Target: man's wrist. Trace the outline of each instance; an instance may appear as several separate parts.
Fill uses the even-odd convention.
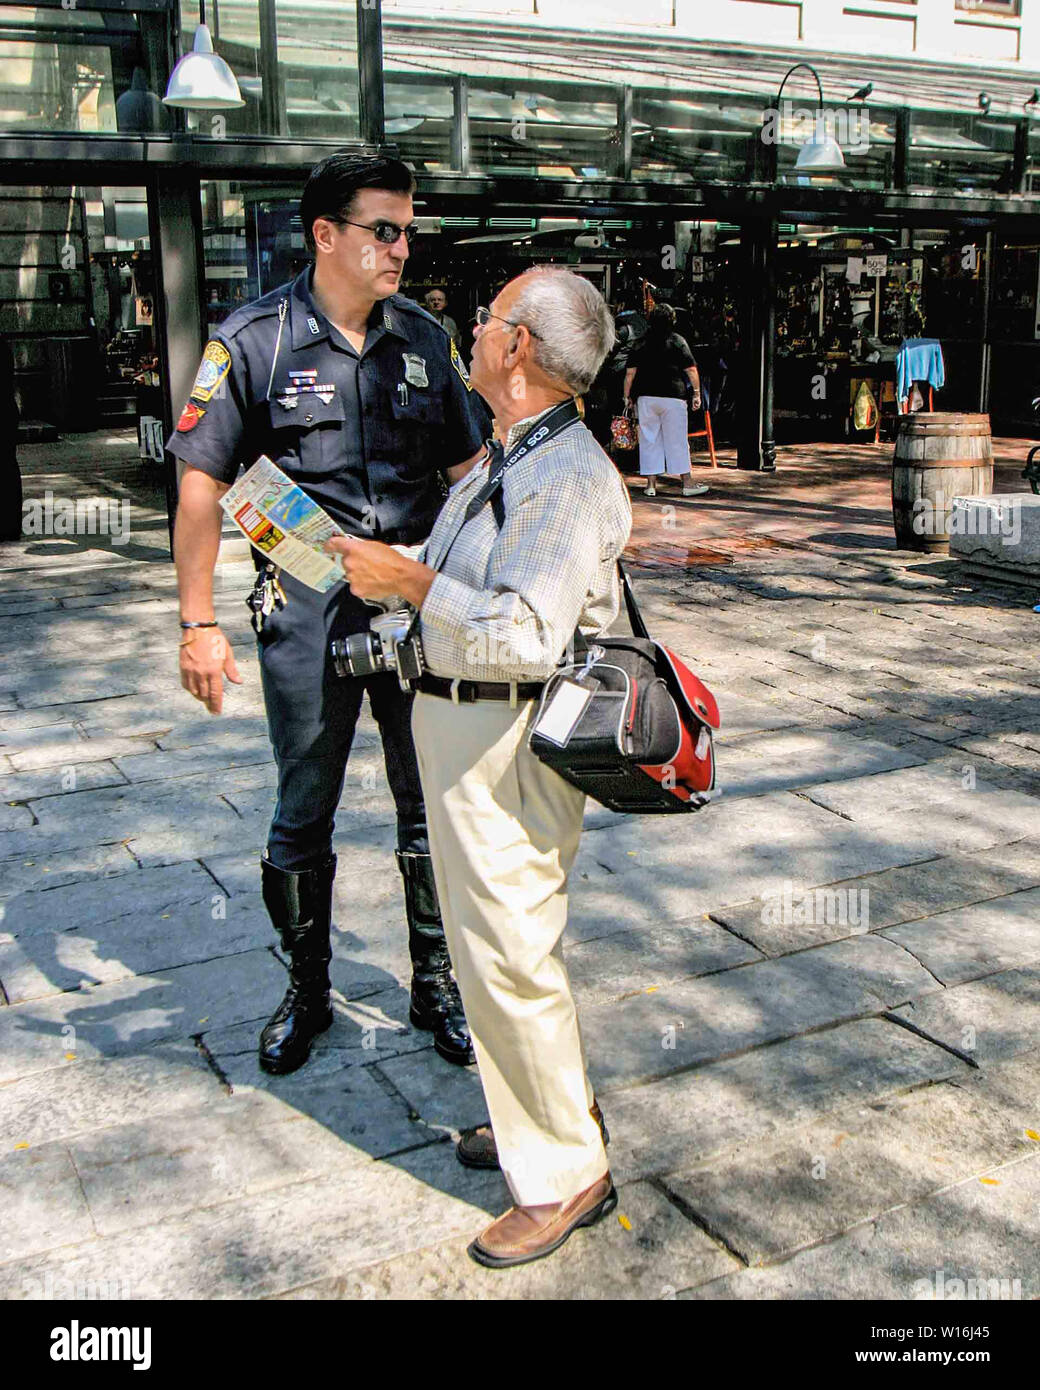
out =
[[[417,610],[421,609],[423,603],[436,575],[436,571],[424,563],[402,557],[398,592]]]

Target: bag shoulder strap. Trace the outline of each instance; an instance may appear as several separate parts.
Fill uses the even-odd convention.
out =
[[[643,640],[652,641],[638,605],[628,574],[619,556],[616,566],[626,610],[633,636]],[[589,650],[590,640],[581,632],[580,628],[576,628],[570,646],[576,656],[584,657]]]
[[[633,635],[638,638],[652,641],[637,602],[628,574],[619,556],[617,562],[617,570],[621,584],[626,609]]]

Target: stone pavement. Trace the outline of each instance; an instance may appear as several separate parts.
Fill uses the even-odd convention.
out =
[[[574,880],[568,954],[621,1199],[617,1215],[534,1267],[493,1273],[470,1263],[464,1245],[507,1201],[500,1177],[461,1169],[451,1139],[485,1115],[476,1071],[447,1067],[407,1022],[407,958],[388,792],[373,724],[362,725],[338,820],[335,958],[336,1022],[299,1074],[274,1080],[255,1067],[255,1035],[284,988],[284,969],[260,902],[257,866],[275,785],[245,607],[250,565],[222,566],[217,604],[245,677],[216,720],[201,713],[176,683],[175,593],[159,490],[144,477],[125,438],[113,437],[86,466],[81,443],[23,449],[28,496],[99,494],[130,500],[131,540],[57,536],[0,548],[0,894],[0,1297],[587,1298],[915,1298],[956,1279],[1016,1281],[1022,1297],[1040,1297],[1040,675],[1034,593],[968,582],[954,561],[894,551],[887,497],[889,451],[831,446],[783,451],[774,477],[718,469],[704,498],[635,500],[634,578],[652,628],[704,676],[723,707],[719,801],[697,817],[623,819],[591,806]],[[998,490],[1017,491],[1025,442],[998,440]]]

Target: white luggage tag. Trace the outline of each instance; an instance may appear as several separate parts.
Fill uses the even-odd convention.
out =
[[[561,748],[566,746],[581,716],[592,697],[593,690],[566,678],[560,682],[552,697],[541,713],[533,731]]]

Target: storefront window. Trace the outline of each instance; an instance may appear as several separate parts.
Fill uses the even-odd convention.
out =
[[[965,192],[988,191],[1010,191],[1015,133],[1014,121],[996,119],[985,115],[919,111],[912,114],[909,159],[910,185],[948,189]]]
[[[776,417],[783,438],[859,437],[856,419],[873,418],[856,414],[856,399],[865,385],[883,421],[892,422],[896,414],[896,362],[903,340],[924,337],[939,340],[945,367],[944,383],[920,383],[909,401],[913,410],[933,404],[939,410],[977,410],[981,367],[985,270],[985,239],[966,230],[845,229],[782,225],[778,241],[775,367]]]
[[[356,7],[336,0],[209,0],[205,14],[216,51],[228,62],[237,79],[246,106],[228,112],[189,114],[189,126],[201,135],[230,136],[245,134],[316,140],[354,140],[359,136]],[[181,51],[190,51],[199,17],[198,0],[181,0]]]
[[[613,169],[617,115],[616,88],[602,87],[480,79],[469,84],[469,114],[472,169],[490,173],[527,173],[547,177],[607,177]]]
[[[163,130],[169,122],[156,88],[165,76],[149,67],[137,14],[0,6],[0,129],[7,132],[39,132],[114,133],[127,130]]]
[[[749,177],[753,149],[761,135],[762,101],[733,96],[638,90],[633,95],[633,178],[674,184],[695,180],[743,180]]]
[[[454,116],[454,93],[451,79],[401,72],[386,72],[384,84],[385,138],[397,146],[401,157],[412,165],[417,172],[440,173],[453,169],[452,137]]]
[[[299,187],[208,180],[201,185],[204,268],[204,316],[209,327],[222,322],[233,310],[290,281],[309,261],[298,212]]]

